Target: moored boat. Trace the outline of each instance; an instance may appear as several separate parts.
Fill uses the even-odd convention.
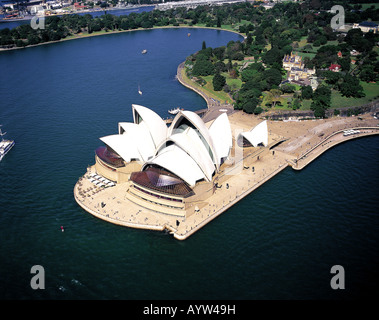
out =
[[[3,138],[3,136],[7,133],[5,132],[4,134],[1,130],[1,127],[0,130],[0,134],[2,137],[2,139],[0,142],[0,162],[2,159],[10,150],[15,144],[14,140],[7,140]]]
[[[168,113],[175,115],[181,111],[185,109],[182,108],[174,108],[176,109],[168,110]]]

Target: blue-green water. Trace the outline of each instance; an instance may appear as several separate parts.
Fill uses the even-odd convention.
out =
[[[175,81],[176,68],[188,55],[200,49],[203,39],[211,47],[226,45],[228,41],[240,39],[236,34],[212,30],[189,29],[172,29],[134,32],[96,37],[0,53],[0,121],[9,138],[15,139],[16,145],[0,164],[0,298],[5,299],[317,299],[352,299],[378,292],[379,202],[377,188],[379,181],[379,137],[367,137],[336,146],[299,173],[288,168],[185,241],[178,241],[168,234],[120,227],[97,219],[80,208],[73,199],[73,187],[88,165],[94,163],[94,150],[101,142],[99,137],[117,132],[117,122],[132,120],[131,103],[149,106],[166,118],[168,109],[179,106],[192,110],[205,108],[204,100]],[[330,289],[331,268],[334,264],[345,267],[346,289],[337,291]],[[46,277],[44,290],[33,290],[30,286],[32,265],[43,265]],[[137,93],[139,84],[143,93],[142,97]],[[146,56],[141,54],[142,49],[148,49]]]

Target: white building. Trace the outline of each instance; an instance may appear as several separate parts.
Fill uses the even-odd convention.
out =
[[[208,128],[203,121],[196,113],[189,111],[180,111],[175,117],[169,127],[154,111],[139,105],[132,105],[134,123],[119,122],[118,127],[118,134],[106,136],[99,139],[106,145],[96,149],[96,160],[95,169],[98,174],[116,183],[127,183],[128,187],[125,196],[130,200],[144,207],[166,214],[185,217],[194,212],[194,203],[201,205],[214,191],[215,184],[221,181],[218,175],[220,168],[228,158],[233,144],[230,124],[226,112],[219,115]]]
[[[353,28],[357,28],[361,29],[361,31],[365,33],[369,32],[378,33],[379,31],[379,27],[377,23],[370,21],[364,21],[366,22],[356,23],[353,26]]]
[[[237,142],[239,146],[251,146],[256,147],[261,144],[266,147],[268,144],[268,135],[267,120],[265,120],[253,128],[252,130],[245,132],[240,133],[237,139]]]

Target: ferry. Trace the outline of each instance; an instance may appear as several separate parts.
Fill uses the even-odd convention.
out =
[[[2,140],[0,142],[0,162],[2,159],[10,150],[15,144],[16,143],[12,140],[5,140],[3,137],[6,133],[7,132],[3,133],[2,132],[0,127],[0,135],[2,136]]]
[[[175,115],[181,111],[185,109],[182,108],[174,108],[176,109],[168,110],[168,114],[169,113],[173,115]]]

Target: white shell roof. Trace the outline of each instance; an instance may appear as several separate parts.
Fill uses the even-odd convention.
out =
[[[132,104],[134,123],[137,123],[136,115],[135,112],[137,112],[145,123],[148,128],[154,143],[156,148],[160,143],[166,139],[168,129],[166,124],[163,120],[158,114],[151,110],[143,106]]]
[[[119,134],[107,136],[100,138],[100,140],[110,147],[126,161],[129,162],[133,159],[137,159],[144,162],[154,155],[155,150],[155,146],[148,128],[145,122],[143,121],[139,124],[129,123],[127,126],[125,123],[120,126],[126,131],[122,134]]]
[[[209,131],[202,119],[195,113],[190,111],[180,111],[176,116],[173,121],[169,129],[169,135],[172,135],[180,122],[181,118],[186,118],[189,122],[193,124],[196,129],[197,129],[208,145],[206,148],[209,147],[212,155],[212,159],[218,171],[220,164],[219,159],[215,150],[212,138],[210,135]]]
[[[205,178],[209,181],[211,181],[213,172],[215,171],[215,167],[211,158],[203,143],[199,137],[195,130],[189,127],[183,132],[174,134],[169,137],[157,150],[157,154],[164,150],[166,143],[172,141],[177,146],[187,153],[197,164],[203,173]],[[182,170],[187,170],[184,166]],[[182,176],[179,174],[180,178]]]
[[[269,145],[268,144],[268,135],[267,120],[265,120],[252,129],[251,131],[240,133],[239,137],[242,136],[246,139],[255,147],[260,143],[261,143],[265,146]]]
[[[212,138],[217,155],[219,159],[224,158],[228,156],[232,147],[232,134],[230,124],[226,113],[222,113],[221,115],[216,118],[209,128],[209,132]]]
[[[227,115],[223,113],[216,119],[208,129],[203,121],[196,113],[189,111],[181,111],[174,119],[169,129],[166,124],[154,111],[138,105],[133,105],[133,111],[134,123],[121,122],[118,124],[119,134],[102,137],[101,140],[121,156],[127,162],[136,159],[144,162],[143,169],[149,164],[155,164],[173,173],[193,187],[198,180],[205,179],[211,182],[214,171],[219,169],[221,158],[228,157],[232,144],[232,137],[230,125]],[[183,126],[181,131],[174,131],[179,126],[183,117],[190,122],[192,126]]]
[[[204,174],[194,159],[190,156],[182,149],[174,144],[161,150],[157,156],[150,161],[145,164],[143,168],[148,164],[155,164],[160,166],[164,168],[173,173],[189,184],[190,186],[194,186],[198,180],[202,179],[206,176]]]

